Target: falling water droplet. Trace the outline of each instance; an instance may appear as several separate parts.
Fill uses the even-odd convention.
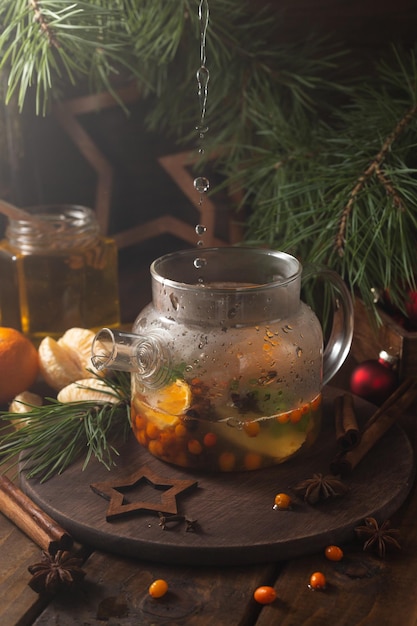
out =
[[[193,182],[195,188],[199,193],[203,193],[207,192],[210,186],[210,184],[209,180],[205,177],[198,177],[194,180],[194,184]]]
[[[200,124],[195,127],[198,132],[198,133],[203,134],[203,135],[207,133],[209,129],[207,125],[208,124],[203,123],[201,124]]]
[[[207,260],[205,258],[197,257],[196,259],[195,257],[194,264],[195,268],[199,269],[203,268],[207,264]]]
[[[203,65],[201,65],[198,69],[196,73],[196,76],[199,88],[205,89],[208,83],[210,76],[210,75],[209,71],[207,67]]]

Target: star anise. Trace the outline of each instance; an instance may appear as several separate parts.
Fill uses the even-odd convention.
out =
[[[82,559],[73,556],[73,554],[67,551],[58,550],[54,555],[44,551],[42,553],[41,561],[28,567],[29,572],[32,574],[32,578],[29,582],[29,586],[37,593],[47,592],[48,593],[53,593],[63,586],[69,586],[76,582],[80,581],[85,577],[85,572],[81,569]]]
[[[355,531],[359,537],[366,540],[363,547],[364,550],[375,550],[380,557],[385,558],[387,547],[393,547],[397,549],[401,549],[398,539],[399,535],[399,530],[390,527],[390,521],[386,521],[379,525],[375,518],[369,517],[365,519],[365,524],[355,528]]]
[[[294,491],[299,495],[303,496],[304,500],[310,504],[316,504],[321,501],[345,495],[349,489],[340,479],[332,475],[324,475],[320,473],[315,473],[312,478],[303,481],[299,483],[294,487]]]

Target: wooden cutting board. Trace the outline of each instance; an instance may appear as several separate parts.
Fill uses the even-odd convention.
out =
[[[280,492],[291,492],[291,487],[319,472],[328,475],[330,462],[337,452],[333,422],[333,399],[340,391],[328,387],[324,393],[324,423],[319,441],[305,454],[273,468],[249,472],[208,474],[193,472],[171,466],[153,457],[132,438],[125,445],[115,468],[109,471],[94,460],[82,472],[82,462],[76,463],[63,473],[42,484],[35,480],[29,480],[21,473],[21,488],[44,510],[80,542],[100,549],[156,562],[198,565],[233,565],[273,562],[320,551],[330,543],[342,544],[354,538],[354,528],[370,515],[382,522],[389,518],[405,500],[414,480],[414,459],[410,442],[402,429],[396,425],[381,439],[345,482],[349,487],[348,495],[312,506],[296,498],[292,510],[278,511],[273,509],[275,495]],[[196,486],[181,492],[176,496],[178,512],[198,522],[195,532],[187,532],[185,522],[173,523],[164,531],[157,513],[164,491],[147,481],[141,481],[134,490],[125,493],[123,504],[145,501],[154,505],[155,511],[141,510],[111,521],[105,520],[110,502],[93,491],[90,485],[109,481],[125,485],[126,477],[144,466],[163,479],[162,483],[169,486],[173,480],[197,482]],[[363,423],[376,408],[359,398],[354,399],[359,421]]]

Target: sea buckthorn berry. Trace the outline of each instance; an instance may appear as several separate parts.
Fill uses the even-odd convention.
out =
[[[275,509],[284,510],[288,510],[291,506],[292,503],[289,495],[284,493],[280,493],[275,496],[274,507]]]
[[[194,439],[193,439],[188,442],[187,447],[190,454],[197,455],[201,454],[203,448],[201,444],[198,440]]]
[[[260,604],[270,604],[275,601],[277,596],[276,592],[274,588],[270,586],[259,586],[254,592],[253,596],[256,602]]]
[[[163,446],[160,441],[151,439],[148,445],[148,449],[150,453],[156,456],[162,456],[164,452],[164,450]]]
[[[297,408],[299,409],[295,409],[290,412],[290,421],[293,423],[297,423],[301,420],[303,413],[303,409],[301,408]]]
[[[283,413],[276,415],[276,421],[281,424],[284,424],[289,422],[290,418],[290,416],[288,412],[284,413]]]
[[[262,462],[262,458],[260,454],[254,452],[250,452],[245,455],[244,460],[244,465],[245,469],[250,470],[260,469]]]
[[[326,588],[326,584],[327,582],[325,577],[323,573],[321,572],[315,572],[310,576],[309,587],[310,589],[315,590],[323,590]]]
[[[156,579],[158,580],[153,581],[149,587],[148,592],[149,590],[149,595],[154,598],[160,598],[166,594],[168,590],[168,584],[165,580],[161,579]]]
[[[248,436],[251,437],[255,437],[259,434],[260,430],[260,426],[259,422],[253,421],[251,422],[247,422],[243,425],[243,429]]]
[[[340,561],[343,557],[344,556],[343,552],[341,548],[335,545],[330,545],[325,548],[325,556],[328,560],[333,561]]]
[[[160,432],[159,428],[154,424],[152,422],[148,422],[146,426],[146,432],[147,436],[151,439],[155,439],[159,437]]]
[[[318,410],[322,402],[322,396],[320,393],[315,399],[314,398],[310,404],[311,409],[314,411]]]
[[[218,462],[219,464],[219,468],[223,471],[232,471],[234,468],[236,463],[236,459],[235,455],[231,452],[225,452],[220,455]]]
[[[175,436],[179,438],[185,437],[187,435],[187,431],[186,427],[182,424],[176,424],[174,432],[175,432]]]
[[[217,436],[215,433],[209,432],[204,435],[203,442],[206,447],[212,447],[216,445],[217,441]]]

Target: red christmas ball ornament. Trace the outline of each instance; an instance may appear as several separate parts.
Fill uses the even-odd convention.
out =
[[[350,380],[350,388],[352,393],[365,399],[375,404],[380,405],[390,396],[397,386],[398,382],[397,373],[395,369],[397,358],[390,355],[384,351],[380,351],[378,359],[364,361],[353,370]]]

